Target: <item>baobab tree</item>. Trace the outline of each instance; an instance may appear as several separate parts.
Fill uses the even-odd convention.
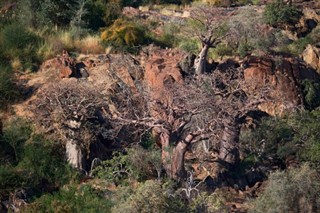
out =
[[[114,100],[119,111],[116,117],[112,116],[109,118],[121,126],[126,126],[131,125],[131,133],[135,132],[140,135],[147,131],[151,131],[162,150],[162,161],[163,167],[169,177],[173,179],[180,180],[186,177],[185,160],[185,155],[192,144],[208,141],[218,148],[218,161],[222,162],[226,165],[231,167],[239,162],[239,149],[238,144],[241,124],[247,112],[257,109],[257,105],[264,101],[263,96],[267,97],[268,89],[264,88],[261,92],[257,92],[252,95],[246,93],[247,85],[243,78],[243,68],[229,65],[227,69],[221,70],[217,69],[212,74],[202,74],[200,79],[193,76],[186,76],[183,82],[177,82],[172,79],[167,80],[160,94],[155,99],[149,91],[144,91],[144,95],[135,96],[127,94],[123,96],[118,92]],[[131,112],[134,108],[137,112]]]
[[[206,63],[208,52],[210,48],[216,48],[219,43],[221,43],[226,36],[227,32],[224,26],[224,22],[228,19],[229,15],[228,10],[224,8],[217,8],[207,5],[209,6],[200,6],[193,9],[190,14],[192,30],[191,34],[195,35],[199,40],[201,44],[201,48],[200,52],[195,60],[194,65],[195,73],[199,75],[206,72]]]

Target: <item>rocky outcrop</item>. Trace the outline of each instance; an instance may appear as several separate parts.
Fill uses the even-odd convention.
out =
[[[87,70],[88,65],[92,65],[92,62],[88,61],[84,62],[78,62],[72,57],[71,57],[67,51],[63,51],[61,56],[59,56],[53,59],[47,61],[42,64],[40,70],[45,71],[51,70],[51,71],[55,73],[56,77],[60,79],[73,77],[78,78],[86,78],[90,75],[89,74]]]
[[[303,10],[303,15],[300,20],[295,30],[298,38],[303,37],[304,37],[308,34],[315,28],[317,27],[317,26],[320,22],[320,16],[316,11],[316,10],[310,8],[306,8],[304,9]]]
[[[303,97],[302,92],[300,89],[300,84],[303,79],[317,79],[318,77],[316,73],[297,60],[292,58],[279,58],[276,60],[269,58],[250,57],[245,62],[247,67],[244,71],[244,78],[246,83],[248,83],[249,93],[253,94],[257,92],[267,91],[264,95],[266,100],[261,104],[259,105],[259,109],[271,115],[281,115],[289,111],[303,106]]]
[[[161,100],[169,95],[167,93],[165,96],[166,90],[166,85],[173,82],[182,83],[183,81],[183,77],[181,73],[181,70],[178,64],[184,56],[184,54],[176,50],[157,50],[150,55],[146,62],[145,67],[145,73],[144,80],[148,86],[151,90],[153,98]]]
[[[308,45],[307,47],[302,54],[303,60],[309,65],[313,68],[320,72],[320,48],[314,47],[316,46]]]

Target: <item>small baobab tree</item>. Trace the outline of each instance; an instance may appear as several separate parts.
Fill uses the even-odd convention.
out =
[[[191,34],[195,35],[199,40],[201,44],[201,48],[200,52],[195,60],[194,65],[195,73],[199,75],[206,72],[206,67],[207,63],[206,62],[208,54],[209,49],[217,47],[217,45],[223,41],[227,34],[226,25],[223,24],[228,18],[229,14],[227,9],[223,8],[216,8],[208,5],[206,6],[201,6],[197,7],[191,11],[190,17],[191,21],[191,30],[192,30]]]

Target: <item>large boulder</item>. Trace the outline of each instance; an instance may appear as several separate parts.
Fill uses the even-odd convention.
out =
[[[318,48],[309,44],[306,48],[302,54],[303,60],[309,65],[313,68],[320,72],[320,48]]]
[[[244,77],[245,81],[248,85],[248,92],[252,94],[265,92],[264,96],[265,100],[262,104],[259,105],[259,109],[271,115],[282,115],[288,111],[294,110],[303,106],[303,95],[300,86],[302,80],[307,79],[313,80],[318,78],[318,75],[313,71],[308,68],[298,60],[291,58],[278,58],[277,60],[266,57],[262,58],[256,57],[249,57],[245,62],[247,67],[244,71]]]

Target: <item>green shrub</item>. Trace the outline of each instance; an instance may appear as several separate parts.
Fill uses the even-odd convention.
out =
[[[110,212],[111,204],[100,192],[94,189],[88,185],[82,185],[78,187],[76,186],[69,186],[62,189],[58,192],[51,194],[47,194],[37,199],[32,203],[24,208],[21,212],[28,212],[32,213],[45,212],[49,213],[64,212],[72,213],[73,212],[89,212],[91,213]]]
[[[46,140],[43,136],[39,135],[34,135],[32,138],[32,142],[28,142],[28,143],[24,145],[23,157],[16,168],[25,169],[27,168],[28,172],[32,174],[34,182],[40,182],[44,180],[50,184],[57,186],[62,185],[66,183],[75,176],[74,175],[73,171],[64,158],[64,151],[59,146],[55,145],[50,141]]]
[[[301,38],[295,41],[288,45],[288,49],[291,54],[298,56],[303,52],[308,44],[312,44],[313,43],[313,39],[311,37],[307,36],[308,37]]]
[[[286,123],[286,120],[283,120],[271,118],[265,118],[259,125],[259,127],[252,131],[248,129],[248,132],[242,132],[240,139],[244,151],[247,155],[255,158],[255,161],[262,161],[270,157],[275,158],[279,158],[283,159],[291,153],[295,148],[295,144],[289,143],[292,139],[294,132],[292,128]],[[287,146],[287,153],[283,153],[281,147]]]
[[[6,157],[4,158],[9,159],[10,159],[9,163],[16,166],[18,162],[22,160],[23,156],[24,146],[26,142],[30,139],[32,131],[30,124],[24,120],[20,118],[14,118],[16,119],[12,119],[9,123],[5,125],[3,132],[3,136],[1,138],[1,142],[0,146],[2,150]]]
[[[301,168],[293,169],[288,171],[278,172],[272,173],[269,178],[268,185],[262,193],[257,199],[253,201],[252,207],[248,212],[261,213],[286,212],[298,213],[303,212],[317,212],[320,205],[319,192],[320,194],[320,187],[319,176],[316,171],[312,169],[307,165],[302,165]]]
[[[17,69],[21,69],[25,70],[28,69],[35,70],[40,63],[37,57],[37,49],[41,42],[41,38],[40,38],[35,34],[30,31],[20,24],[14,23],[9,25],[5,26],[0,35],[0,45],[3,49],[3,51],[6,56],[11,61],[18,60],[22,67],[17,67]]]
[[[293,6],[289,5],[284,2],[284,0],[274,0],[274,1],[266,6],[264,13],[264,18],[266,23],[277,27],[282,27],[285,25],[293,25],[297,23],[300,18],[302,14],[301,13],[298,9]]]
[[[15,83],[15,78],[11,69],[7,66],[3,66],[0,64],[0,109],[3,109],[7,108],[8,105],[16,100],[20,97],[20,93]]]
[[[142,213],[153,212],[186,212],[186,213],[190,212],[187,207],[179,196],[175,197],[170,197],[166,192],[173,189],[168,189],[165,185],[157,181],[151,180],[147,181],[139,184],[137,188],[129,191],[127,187],[125,191],[121,190],[119,191],[122,193],[114,196],[118,198],[115,203],[115,206],[113,207],[111,212],[117,213],[136,212]]]
[[[320,104],[320,84],[317,82],[312,81],[308,80],[304,80],[302,83],[302,90],[304,95],[304,99],[305,105],[307,109],[311,110],[319,106]]]
[[[185,51],[189,53],[198,54],[199,52],[199,41],[196,39],[181,39],[181,40],[178,45],[179,47],[180,48]]]
[[[67,163],[64,157],[63,151],[52,142],[46,140],[43,136],[32,134],[32,129],[29,123],[21,119],[15,119],[5,126],[3,131],[3,135],[0,139],[1,156],[0,167],[0,179],[1,183],[0,194],[7,194],[15,189],[22,187],[34,188],[41,193],[43,188],[45,185],[57,187],[66,183],[75,177],[73,171]]]
[[[261,162],[267,159],[279,159],[284,161],[288,156],[295,156],[298,161],[307,162],[318,169],[320,165],[320,156],[319,145],[320,135],[318,130],[320,127],[320,112],[316,110],[311,112],[300,112],[281,119],[277,118],[268,118],[263,120],[255,130],[246,131],[242,131],[240,140],[243,151],[247,157],[254,157],[254,162]]]
[[[109,7],[104,7],[103,3],[99,1],[90,0],[89,2],[88,0],[85,9],[86,7],[87,12],[84,16],[84,20],[87,24],[90,29],[94,31],[98,31],[101,28],[106,26],[106,22],[104,20],[105,14],[106,14],[104,9],[102,8],[108,8],[109,10]]]
[[[102,164],[95,169],[94,173],[97,177],[108,181],[117,185],[122,184],[127,184],[127,180],[137,180],[141,181],[151,177],[156,177],[160,178],[162,169],[161,153],[160,150],[154,149],[146,150],[139,146],[133,148],[127,149],[127,153],[118,152],[114,152],[112,158],[103,162]]]
[[[147,181],[144,183],[139,185],[139,186],[133,194],[123,203],[119,203],[112,208],[112,212],[120,213],[133,212],[139,212],[143,213],[154,212],[165,212],[166,206],[166,197],[165,197],[160,183],[155,181],[149,180],[151,181]]]
[[[112,46],[118,50],[136,51],[137,48],[142,45],[148,43],[146,33],[145,34],[146,29],[144,29],[140,26],[132,22],[122,19],[117,19],[112,25],[101,33],[101,38],[104,42],[107,45]]]

